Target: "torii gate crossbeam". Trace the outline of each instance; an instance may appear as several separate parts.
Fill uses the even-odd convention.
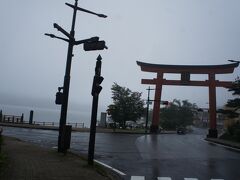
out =
[[[141,68],[142,71],[149,72],[157,73],[157,78],[151,79],[142,79],[142,84],[153,84],[156,86],[154,103],[153,112],[153,117],[150,132],[154,133],[158,133],[159,117],[160,105],[162,89],[162,85],[169,85],[192,86],[204,86],[209,88],[209,114],[210,124],[209,130],[208,137],[212,137],[217,138],[218,134],[216,126],[216,87],[223,87],[227,88],[232,86],[232,82],[228,81],[220,81],[215,79],[216,74],[226,74],[233,73],[234,69],[239,66],[239,62],[235,62],[230,64],[218,65],[202,65],[198,66],[196,65],[192,66],[186,65],[171,65],[153,64],[141,62],[137,61],[137,63]],[[190,81],[190,74],[208,74],[208,80],[202,81]],[[170,73],[181,74],[181,80],[169,80],[163,79],[165,73]]]

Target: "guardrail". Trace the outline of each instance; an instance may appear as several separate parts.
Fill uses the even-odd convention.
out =
[[[54,126],[59,127],[59,123],[57,122],[45,122],[37,121],[33,121],[34,126],[35,125],[50,126]],[[67,125],[70,125],[74,128],[84,128],[84,123],[67,123]]]
[[[41,121],[34,121],[30,120],[28,121],[24,121],[24,114],[20,115],[22,116],[8,115],[4,115],[3,116],[2,111],[0,111],[0,122],[6,123],[23,124],[27,124],[43,126],[52,126],[59,127],[59,123],[57,122]],[[74,128],[84,128],[84,123],[73,123],[69,122],[69,123],[66,124],[68,125],[70,125]]]
[[[67,125],[70,125],[74,128],[84,128],[84,123],[67,123]]]

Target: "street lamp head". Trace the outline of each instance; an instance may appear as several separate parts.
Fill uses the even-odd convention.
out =
[[[229,62],[240,63],[240,61],[232,60],[228,60]]]
[[[106,46],[105,45],[105,41],[94,41],[96,42],[92,41],[94,42],[89,41],[91,42],[86,42],[84,43],[84,47],[83,47],[85,51],[90,51],[99,50],[103,50]]]
[[[90,38],[90,42],[94,42],[99,41],[99,37],[95,36],[97,37],[94,37]]]
[[[103,14],[98,14],[98,17],[107,18],[107,16]]]
[[[59,29],[59,25],[56,23],[53,24],[54,28]]]

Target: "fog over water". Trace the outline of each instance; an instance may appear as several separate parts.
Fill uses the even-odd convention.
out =
[[[24,113],[24,121],[28,121],[30,112],[32,109],[34,112],[34,121],[43,122],[52,122],[59,123],[60,116],[61,106],[58,106],[46,99],[38,99],[36,100],[27,98],[21,98],[4,96],[1,100],[0,109],[5,115],[11,115],[20,116]],[[91,114],[91,105],[86,104],[81,105],[72,103],[69,103],[68,113],[67,118],[67,122],[70,123],[84,123],[85,128],[90,126]],[[98,112],[98,119],[100,119],[100,113],[102,112],[106,112],[106,111],[105,107],[103,107],[99,106]]]

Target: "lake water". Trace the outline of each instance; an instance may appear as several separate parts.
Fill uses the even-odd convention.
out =
[[[60,115],[60,106],[56,107],[56,109],[47,108],[43,108],[33,107],[35,108],[25,106],[5,105],[0,105],[0,110],[2,110],[3,114],[6,115],[10,115],[21,116],[23,112],[24,116],[24,121],[29,121],[29,115],[31,110],[35,111],[34,112],[33,121],[48,122],[55,122],[59,123]],[[85,107],[84,110],[78,110],[80,111],[74,110],[68,110],[67,121],[67,123],[84,123],[85,128],[86,127],[90,127],[91,111],[91,107]]]

